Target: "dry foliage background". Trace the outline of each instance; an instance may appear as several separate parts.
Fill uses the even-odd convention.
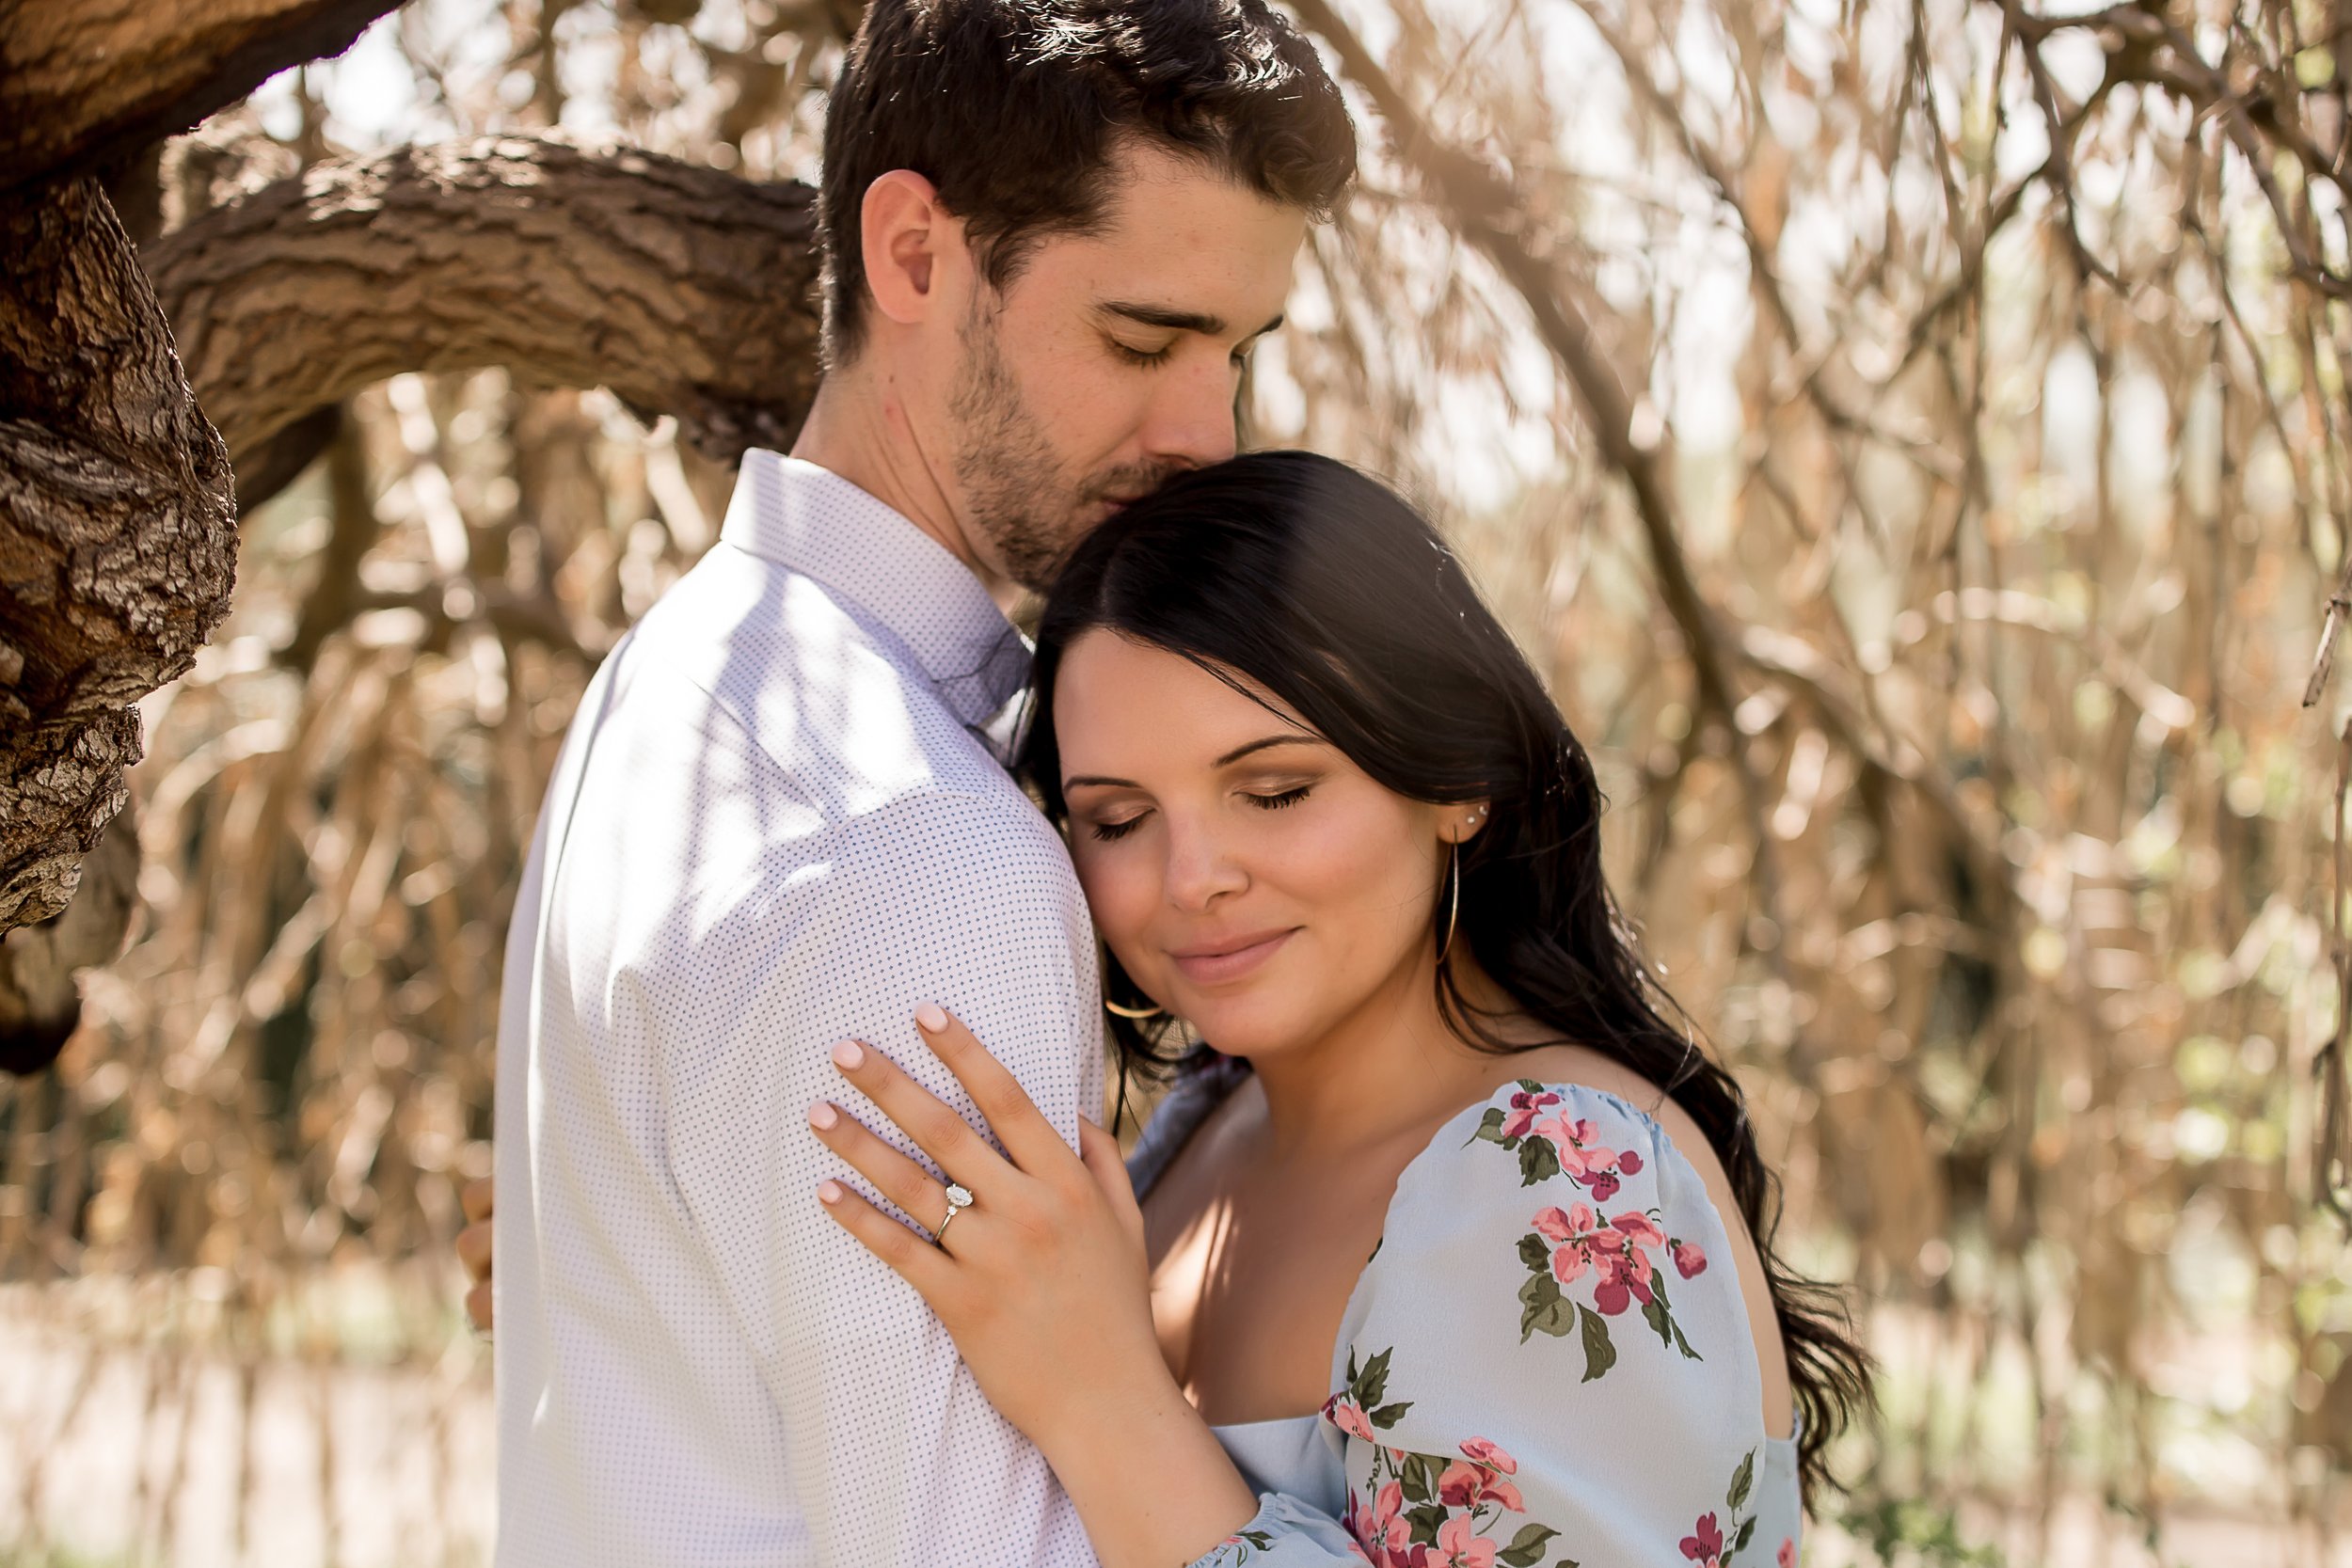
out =
[[[1290,325],[1263,352],[1248,397],[1256,440],[1322,447],[1395,476],[1446,516],[1605,767],[1616,880],[1671,984],[1751,1086],[1804,1258],[1854,1283],[1884,1400],[1810,1548],[1816,1561],[2343,1561],[2352,1406],[2343,1149],[2344,680],[2305,690],[2346,553],[2346,12],[2330,6],[2198,0],[2069,15],[1963,0],[1301,0],[1293,8],[1348,74],[1374,157],[1356,202],[1304,260]],[[601,392],[548,391],[506,372],[394,379],[355,399],[326,458],[247,520],[235,614],[194,673],[146,704],[139,922],[56,1070],[0,1090],[0,1560],[475,1560],[484,1551],[486,1354],[456,1321],[456,1187],[485,1168],[499,961],[513,885],[553,752],[596,657],[713,539],[730,476]],[[285,78],[165,152],[166,228],[340,152],[498,131],[612,137],[746,174],[813,176],[824,92],[855,6],[800,0],[418,0],[341,62]]]

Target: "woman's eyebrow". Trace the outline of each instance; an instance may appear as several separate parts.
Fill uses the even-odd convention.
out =
[[[1327,743],[1313,736],[1293,732],[1269,736],[1245,744],[1217,758],[1213,767],[1222,768],[1258,752],[1273,747],[1286,745],[1323,745]]]
[[[1217,758],[1212,767],[1222,768],[1263,750],[1284,745],[1322,746],[1328,744],[1316,736],[1295,733],[1285,733],[1262,737],[1244,744]],[[1080,787],[1143,788],[1137,782],[1122,778],[1096,775],[1073,775],[1062,780],[1064,792]]]

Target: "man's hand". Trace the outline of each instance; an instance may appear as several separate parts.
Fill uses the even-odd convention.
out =
[[[493,1180],[485,1177],[468,1183],[461,1193],[461,1204],[469,1224],[456,1237],[455,1251],[472,1283],[466,1298],[466,1312],[477,1330],[486,1335],[493,1327],[492,1272],[492,1250]]]

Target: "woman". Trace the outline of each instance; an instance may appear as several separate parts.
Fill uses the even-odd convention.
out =
[[[988,1116],[993,1145],[868,1047],[836,1053],[847,1081],[953,1177],[948,1185],[829,1102],[811,1108],[814,1132],[903,1214],[939,1217],[935,1244],[837,1181],[818,1199],[931,1303],[991,1398],[1054,1463],[1105,1563],[1657,1564],[1794,1561],[1804,1477],[1862,1393],[1863,1357],[1767,1246],[1769,1183],[1736,1085],[1677,1027],[1617,925],[1600,872],[1597,787],[1584,753],[1440,538],[1394,494],[1332,461],[1266,452],[1184,477],[1100,529],[1068,564],[1042,618],[1025,774],[1061,824],[1107,950],[1106,1004],[1127,1061],[1165,1064],[1179,1020],[1200,1037],[1126,1170],[1098,1128],[1074,1156],[977,1040],[929,1004],[917,1025]]]

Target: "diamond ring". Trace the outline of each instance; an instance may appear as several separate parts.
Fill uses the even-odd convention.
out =
[[[951,1182],[946,1186],[946,1193],[948,1208],[946,1214],[933,1234],[934,1244],[939,1245],[948,1226],[958,1214],[975,1202],[971,1193],[960,1184]]]

